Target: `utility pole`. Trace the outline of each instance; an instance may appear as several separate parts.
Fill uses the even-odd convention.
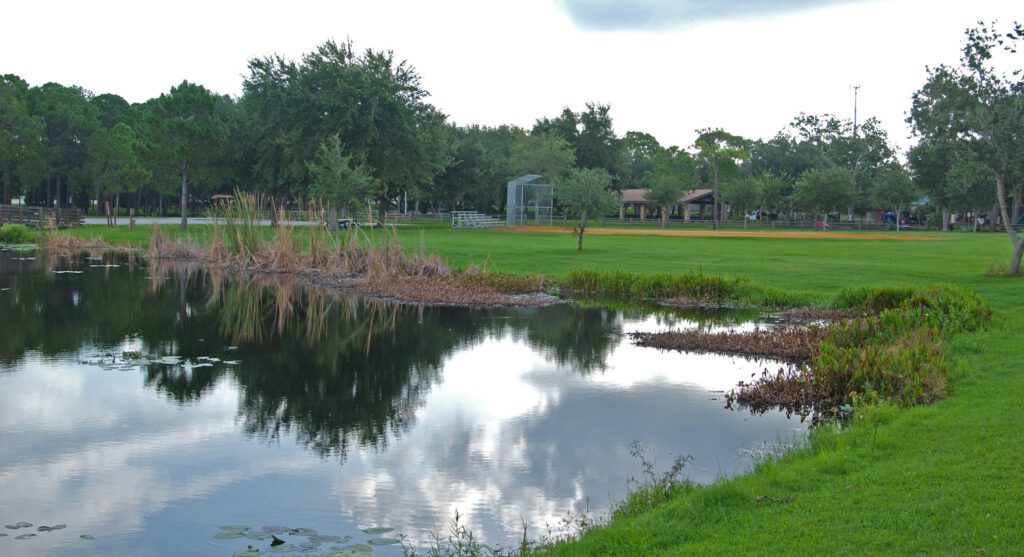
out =
[[[855,139],[857,137],[858,121],[857,115],[858,101],[858,92],[861,87],[859,84],[851,86],[854,92],[854,100],[853,123],[853,135]]]

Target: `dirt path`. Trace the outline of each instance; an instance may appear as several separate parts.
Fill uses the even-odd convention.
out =
[[[945,237],[919,235],[906,233],[876,233],[856,232],[816,231],[716,230],[672,230],[650,229],[600,228],[587,228],[586,235],[633,235],[679,237],[755,237],[809,239],[848,239],[881,240],[922,241],[947,240]],[[569,233],[571,229],[555,227],[533,226],[525,226],[509,229],[514,231],[527,232]]]

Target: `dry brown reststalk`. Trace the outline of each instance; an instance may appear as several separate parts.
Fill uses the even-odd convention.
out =
[[[806,307],[784,311],[774,315],[776,319],[785,322],[805,322],[825,321],[829,322],[840,321],[844,319],[850,319],[857,316],[857,312],[847,310]]]
[[[819,342],[826,337],[826,328],[815,326],[805,328],[758,329],[752,332],[725,332],[711,333],[700,330],[693,330],[652,333],[631,333],[630,336],[635,344],[640,346],[698,352],[709,352],[768,357],[792,361],[806,361],[810,359]]]
[[[555,297],[539,292],[523,294],[510,294],[501,292],[491,287],[478,284],[461,276],[435,277],[421,275],[362,281],[350,285],[349,289],[361,294],[400,300],[406,302],[436,305],[454,305],[480,307],[532,307],[550,304],[557,301]]]

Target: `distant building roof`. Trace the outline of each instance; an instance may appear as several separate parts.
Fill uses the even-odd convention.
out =
[[[629,204],[653,204],[653,202],[646,200],[646,189],[626,189],[622,191],[622,202]],[[684,204],[697,203],[707,196],[712,194],[712,189],[695,189],[690,190],[680,198],[679,203]]]

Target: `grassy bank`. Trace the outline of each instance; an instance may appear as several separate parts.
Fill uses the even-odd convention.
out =
[[[841,432],[830,428],[817,429],[806,446],[778,460],[760,465],[753,473],[706,487],[679,487],[667,503],[619,516],[608,526],[590,531],[581,540],[546,550],[550,555],[831,554],[866,555],[917,554],[940,555],[1017,555],[1024,541],[1024,440],[1024,280],[986,277],[988,269],[1005,263],[1009,251],[1005,235],[952,233],[945,241],[921,242],[845,239],[726,238],[675,238],[610,235],[588,237],[585,251],[577,252],[571,235],[408,227],[398,229],[403,246],[417,249],[421,233],[428,251],[436,251],[456,268],[482,264],[494,271],[562,277],[579,270],[630,271],[645,275],[691,273],[736,277],[820,304],[833,299],[841,289],[869,285],[922,288],[938,282],[955,284],[978,292],[995,312],[987,330],[954,335],[945,347],[951,373],[945,398],[931,405],[903,409],[881,406],[858,410],[852,426]],[[149,230],[86,228],[73,233],[88,236],[101,234],[112,242],[146,243]]]

